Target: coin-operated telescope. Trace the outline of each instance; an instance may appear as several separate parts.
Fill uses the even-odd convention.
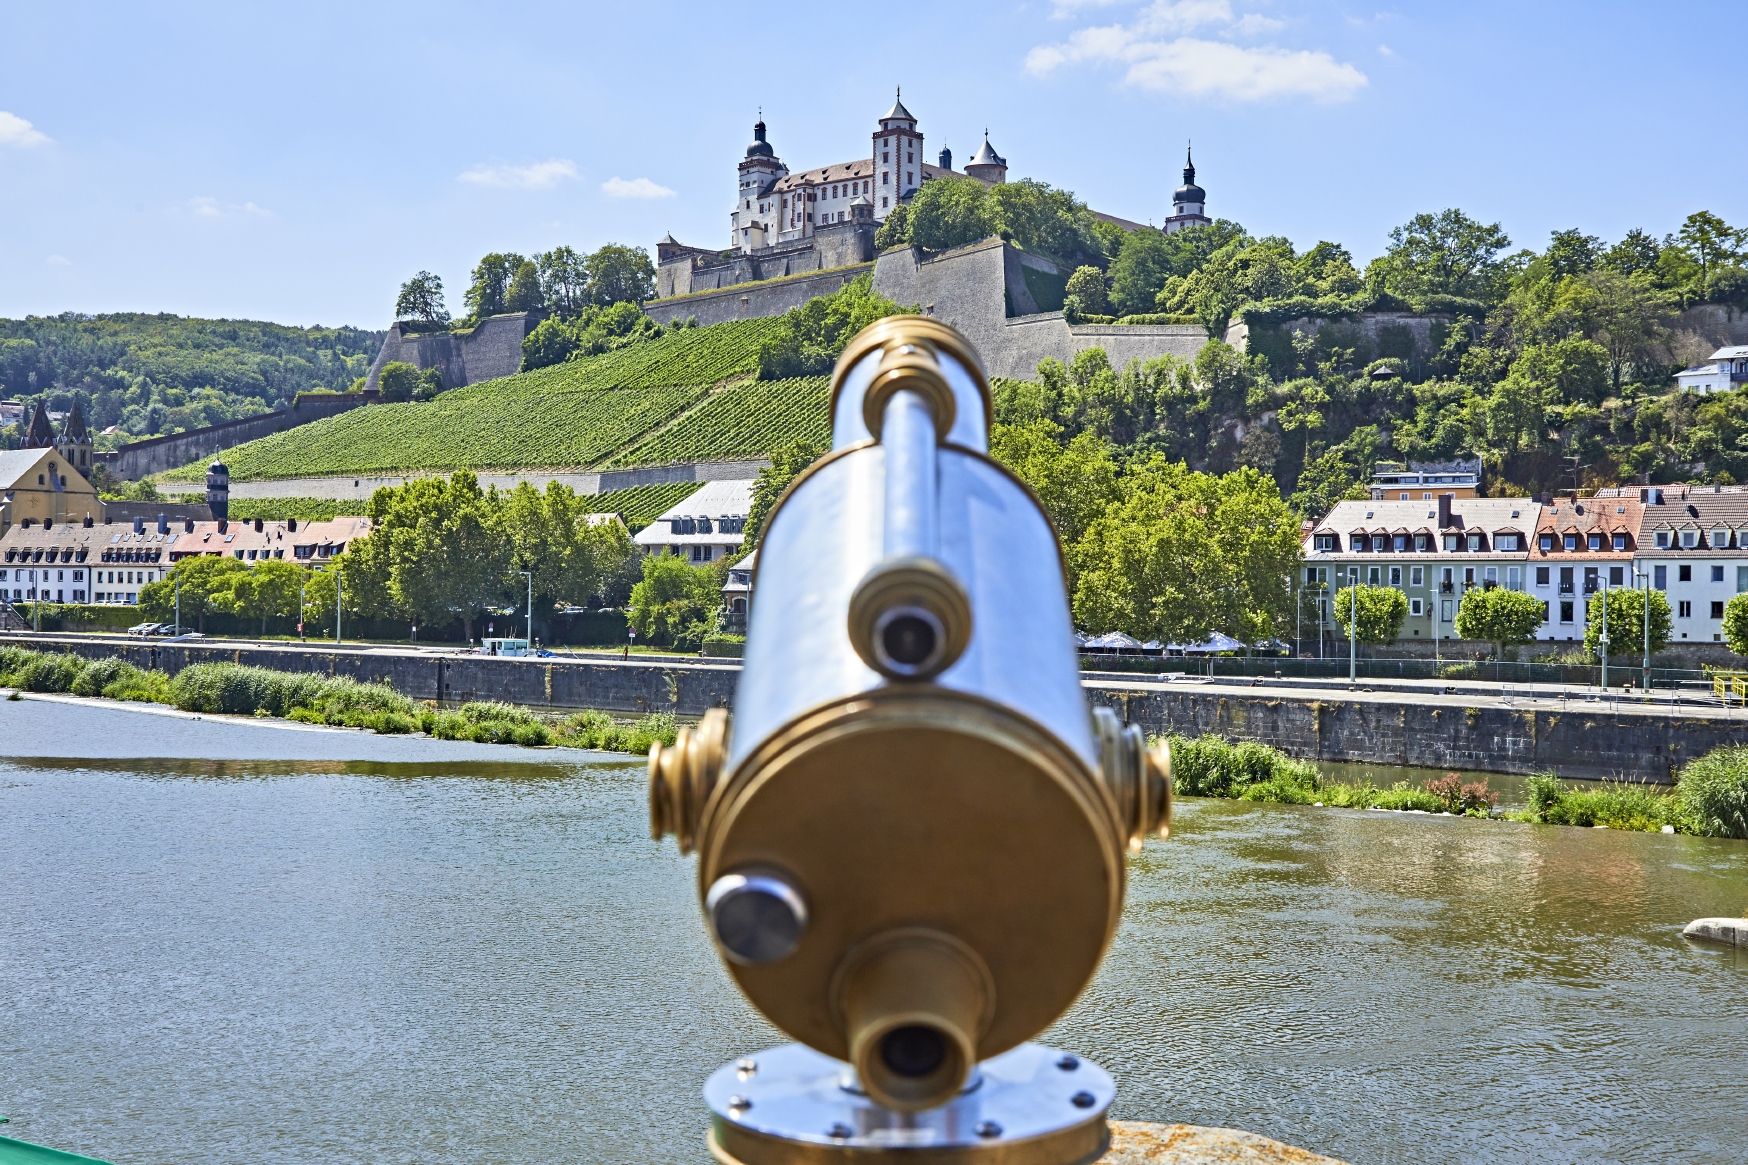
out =
[[[1119,923],[1127,850],[1168,829],[1171,810],[1170,756],[1103,708],[1091,713],[1080,686],[1061,551],[1047,516],[1025,485],[987,455],[991,394],[976,353],[959,333],[927,317],[897,316],[873,324],[853,339],[836,366],[830,399],[834,447],[792,484],[765,523],[733,726],[719,709],[650,755],[652,832],[699,854],[699,885],[708,929],[740,988],[775,1025],[799,1042],[726,1065],[707,1081],[712,1153],[727,1165],[851,1162],[895,1152],[911,1161],[1059,1165],[1090,1161],[1105,1150],[1110,1075],[1073,1055],[1027,1043],[1069,1007],[1091,979]]]

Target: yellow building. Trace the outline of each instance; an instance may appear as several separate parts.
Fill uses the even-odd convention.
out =
[[[41,525],[46,521],[62,524],[80,524],[88,514],[96,523],[103,520],[104,508],[91,482],[54,447],[39,447],[0,452],[0,537],[17,524]]]

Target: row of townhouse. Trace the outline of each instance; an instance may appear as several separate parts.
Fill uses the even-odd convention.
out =
[[[1605,587],[1651,587],[1665,593],[1674,616],[1672,641],[1721,641],[1724,604],[1737,593],[1748,592],[1748,489],[1674,486],[1607,489],[1585,498],[1558,498],[1545,505],[1533,499],[1459,498],[1446,494],[1429,501],[1344,500],[1304,536],[1303,613],[1323,629],[1334,625],[1329,600],[1336,588],[1356,582],[1403,589],[1410,605],[1403,638],[1455,638],[1454,619],[1462,595],[1475,587],[1498,586],[1530,593],[1545,604],[1539,640],[1582,640],[1590,597]]]

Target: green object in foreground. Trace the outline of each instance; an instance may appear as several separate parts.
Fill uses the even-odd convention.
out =
[[[92,1165],[111,1165],[98,1159],[58,1150],[0,1135],[0,1165],[50,1165],[54,1163],[88,1163]]]

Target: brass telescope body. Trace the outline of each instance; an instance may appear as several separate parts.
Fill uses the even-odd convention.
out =
[[[832,377],[833,450],[793,482],[765,524],[732,733],[721,709],[650,754],[652,831],[696,852],[707,923],[739,987],[778,1028],[816,1052],[852,1066],[843,1088],[902,1121],[964,1103],[998,1107],[1019,1083],[1018,1055],[1052,1089],[1055,1079],[1023,1045],[1060,1016],[1088,984],[1115,932],[1124,896],[1124,853],[1170,827],[1170,757],[1106,710],[1090,713],[1081,692],[1060,549],[1046,514],[1030,491],[986,453],[992,401],[976,354],[955,331],[927,317],[897,316],[873,324],[850,342]],[[750,1093],[727,1096],[712,1141],[724,1162],[848,1160],[880,1140],[837,1121],[825,1139],[760,1124],[762,1102]],[[1057,1124],[1016,1144],[990,1119],[958,1149],[948,1120],[939,1158],[1064,1165],[1083,1156],[1108,1101],[1082,1088]]]

